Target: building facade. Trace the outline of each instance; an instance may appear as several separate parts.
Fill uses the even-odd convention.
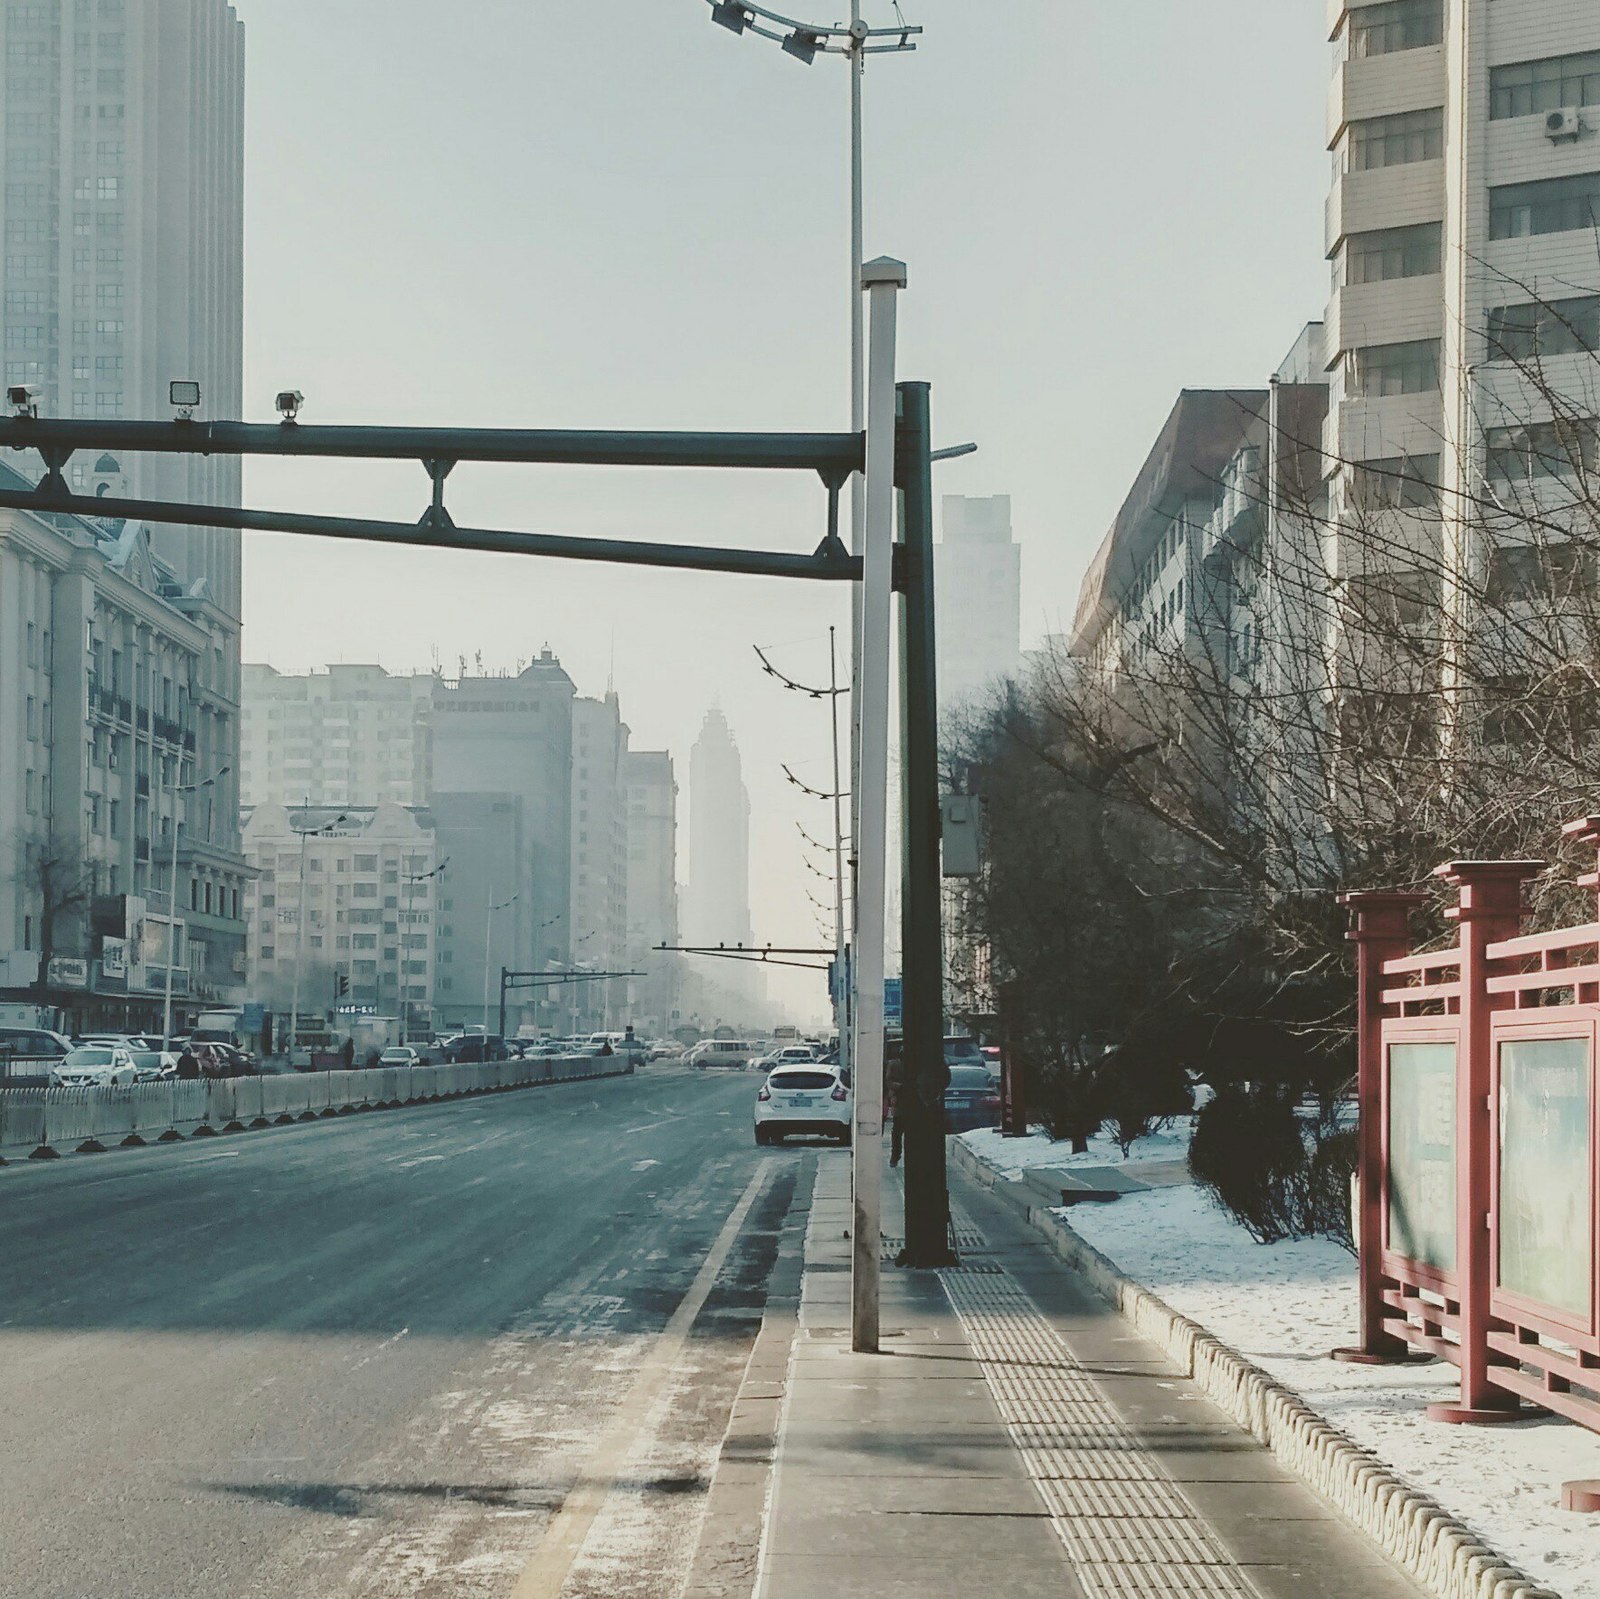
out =
[[[680,942],[678,893],[676,881],[677,787],[673,760],[669,752],[635,750],[628,753],[625,769],[627,792],[627,957],[629,968],[645,974],[631,981],[630,1017],[644,1032],[664,1036],[679,1021],[679,956],[663,952],[659,947]]]
[[[1012,534],[1010,496],[971,497],[947,495],[942,499],[942,538],[935,548],[936,602],[938,609],[938,691],[942,703],[951,704],[981,695],[1017,672],[1020,660],[1021,552]]]
[[[243,996],[245,864],[233,846],[236,824],[231,775],[202,788],[201,749],[217,740],[213,718],[236,690],[226,677],[228,619],[203,592],[187,592],[139,524],[0,511],[0,992],[13,999],[37,998],[85,1024],[160,1025],[169,946],[175,951],[172,989],[177,1003],[229,1003]],[[0,479],[22,481],[0,466]]]
[[[750,801],[742,774],[742,759],[728,722],[720,709],[709,710],[690,754],[689,803],[689,870],[683,909],[684,940],[687,944],[708,947],[754,943],[749,882]],[[696,988],[715,997],[702,1001],[701,1010],[717,1008],[724,1017],[748,1019],[764,1005],[765,983],[756,966],[716,957],[701,957],[693,975]]]
[[[433,1025],[436,936],[444,881],[433,820],[427,812],[388,802],[368,807],[333,805],[288,808],[274,803],[245,810],[243,844],[253,873],[245,898],[250,929],[249,984],[252,996],[280,1014],[315,1015],[345,1007],[351,1012],[403,1018],[410,1030],[425,1034]]]
[[[1338,521],[1352,528],[1376,511],[1386,513],[1385,562],[1434,575],[1449,635],[1466,640],[1493,544],[1528,537],[1551,488],[1592,470],[1595,458],[1594,352],[1600,347],[1600,261],[1593,242],[1600,215],[1600,10],[1576,0],[1329,0],[1327,18],[1335,55],[1327,137],[1335,162],[1325,241],[1334,276],[1325,344],[1333,395],[1324,439]],[[1365,581],[1373,540],[1345,536],[1332,549],[1334,580]]]
[[[95,420],[169,416],[168,382],[177,377],[201,382],[204,415],[234,419],[242,406],[244,28],[226,0],[22,0],[0,8],[0,56],[4,69],[0,139],[0,358],[7,386],[30,386],[42,415]],[[150,526],[140,536],[175,591],[193,601],[207,634],[205,665],[192,686],[188,779],[216,778],[207,837],[191,832],[197,918],[210,918],[210,947],[234,950],[244,931],[236,917],[206,910],[206,886],[232,906],[242,880],[236,801],[239,732],[240,538],[236,531]],[[73,490],[238,504],[240,479],[238,459],[148,455],[124,460],[110,452],[69,461],[65,471]],[[214,971],[209,953],[200,986],[215,990],[243,975]],[[106,640],[106,660],[116,653],[131,671],[140,647],[120,648]],[[37,478],[43,466],[22,456],[24,474]],[[100,682],[116,702],[128,696]]]
[[[575,698],[572,703],[572,829],[571,860],[573,956],[576,963],[618,973],[628,969],[629,804],[627,770],[630,731],[622,720],[616,693],[608,691],[603,699]],[[628,979],[577,985],[580,1016],[597,1029],[628,1020]]]
[[[268,665],[244,665],[240,792],[244,805],[370,805],[385,801],[404,806],[427,805],[431,792],[431,710],[437,677],[430,673],[392,675],[376,665],[330,665],[326,670],[302,674],[283,673]]]

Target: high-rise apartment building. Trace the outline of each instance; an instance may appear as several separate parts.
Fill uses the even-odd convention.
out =
[[[679,956],[662,952],[659,946],[679,943],[679,908],[675,878],[677,785],[672,757],[667,751],[629,751],[625,767],[627,790],[627,906],[629,967],[647,974],[631,981],[631,1012],[637,1024],[649,1033],[666,1034],[674,1024],[678,1003]]]
[[[1010,496],[973,497],[946,495],[942,501],[942,540],[935,546],[936,598],[938,613],[938,690],[942,703],[952,703],[981,693],[1018,671],[1020,656],[1021,551],[1012,534]]]
[[[1593,465],[1593,353],[1600,344],[1600,263],[1593,240],[1600,217],[1600,7],[1565,0],[1328,0],[1328,26],[1336,51],[1328,130],[1336,171],[1327,210],[1327,248],[1335,276],[1325,343],[1334,391],[1324,438],[1330,473],[1336,476],[1335,522],[1375,511],[1397,512],[1385,544],[1412,547],[1416,566],[1443,574],[1443,605],[1470,632],[1467,599],[1482,552],[1473,527],[1488,506],[1539,495],[1542,482],[1573,474],[1575,449]],[[1362,541],[1336,540],[1331,576],[1361,578]]]
[[[243,27],[226,0],[12,0],[0,9],[0,364],[7,386],[31,386],[43,415],[94,420],[169,416],[167,384],[176,377],[200,381],[204,416],[238,417],[242,376]],[[169,652],[161,627],[132,614],[125,626],[105,610],[105,631],[92,637],[86,617],[53,687],[58,715],[74,702],[128,709],[129,727],[105,738],[126,740],[136,804],[154,822],[166,766],[155,725],[178,729],[177,784],[215,781],[205,790],[208,825],[179,833],[178,913],[192,888],[190,947],[205,968],[194,987],[215,994],[243,976],[238,807],[240,540],[237,532],[155,526],[127,536],[157,587],[182,598],[203,639]],[[73,458],[66,470],[73,489],[238,503],[238,460],[151,456],[127,459],[107,452]],[[159,832],[141,837],[137,814],[122,817],[154,913],[165,890]],[[61,767],[53,799],[57,823],[96,798],[95,777]],[[65,637],[55,617],[40,613],[15,623]],[[128,931],[108,913],[96,918],[95,938]],[[23,472],[38,477],[37,458],[20,457]],[[136,885],[124,880],[120,892],[138,902]],[[51,603],[70,595],[52,585]]]
[[[241,795],[244,805],[372,805],[384,800],[407,806],[426,805],[431,793],[430,713],[437,678],[429,672],[393,676],[377,665],[334,665],[321,672],[286,674],[266,665],[247,664],[243,669]]]

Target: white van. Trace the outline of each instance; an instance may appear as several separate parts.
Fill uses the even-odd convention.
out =
[[[715,1039],[706,1041],[695,1049],[694,1066],[700,1070],[715,1068],[743,1070],[764,1053],[765,1047],[760,1041]]]

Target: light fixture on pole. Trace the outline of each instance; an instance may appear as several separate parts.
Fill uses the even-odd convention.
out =
[[[168,809],[172,835],[172,844],[169,865],[169,913],[166,940],[166,963],[162,1037],[162,1052],[167,1052],[172,1032],[173,972],[177,957],[176,930],[176,899],[179,820],[177,796],[191,794],[213,786],[229,773],[231,766],[226,765],[199,783],[184,785],[173,783],[164,785],[170,796]]]
[[[295,959],[287,1053],[291,1067],[298,1036],[299,1000],[305,924],[307,920],[306,891],[306,854],[308,837],[330,834],[347,820],[347,814],[342,812],[337,817],[316,827],[306,829],[291,827],[291,831],[300,837],[301,842],[296,929]],[[304,809],[310,810],[310,801],[308,796]]]
[[[400,1043],[407,1043],[410,1030],[410,1001],[408,997],[409,985],[406,978],[405,967],[406,932],[402,928],[415,925],[412,921],[413,890],[416,884],[441,878],[450,862],[447,856],[428,872],[404,874],[405,890],[405,917],[398,935],[396,949],[397,971],[397,1002],[402,1035]],[[428,950],[428,940],[424,939],[423,948]]]
[[[520,898],[520,892],[497,904],[489,903],[486,907],[483,1004],[483,1031],[486,1036],[489,1030],[492,918],[494,914],[511,906]]]

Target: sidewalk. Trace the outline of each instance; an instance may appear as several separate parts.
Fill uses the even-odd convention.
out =
[[[829,1152],[819,1157],[764,1533],[758,1599],[972,1599],[976,1589],[1011,1599],[1103,1599],[1138,1594],[1261,1596],[1267,1599],[1416,1599],[1419,1590],[1210,1403],[1068,1271],[1031,1231],[983,1191],[952,1172],[952,1199],[963,1264],[948,1272],[883,1271],[882,1356],[849,1352],[849,1158]],[[900,1213],[899,1173],[886,1173],[886,1218]]]

